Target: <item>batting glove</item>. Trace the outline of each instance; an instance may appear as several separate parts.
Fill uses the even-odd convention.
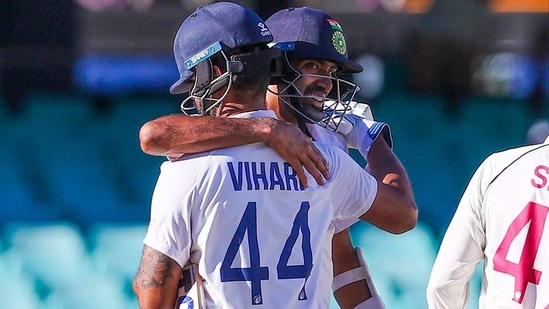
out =
[[[357,149],[366,159],[372,144],[376,141],[379,136],[382,136],[392,150],[393,146],[393,141],[390,127],[387,123],[375,121],[370,108],[368,104],[355,102],[353,101],[350,105],[352,108],[351,113],[345,114],[338,127],[336,132],[341,133],[345,138],[349,147]]]

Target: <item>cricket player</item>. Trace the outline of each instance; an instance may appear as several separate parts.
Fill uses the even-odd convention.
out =
[[[323,187],[315,183],[306,188],[300,184],[296,172],[277,154],[262,142],[189,155],[185,159],[164,163],[153,196],[150,227],[144,241],[145,245],[140,269],[134,281],[134,286],[141,308],[172,308],[175,304],[177,285],[183,267],[189,260],[199,265],[199,274],[203,279],[206,308],[250,308],[256,304],[266,308],[327,308],[332,280],[331,257],[331,242],[337,220],[368,219],[368,211],[376,208],[378,213],[405,210],[411,213],[407,228],[415,226],[417,212],[406,173],[398,160],[381,154],[392,152],[386,143],[372,145],[370,152],[379,156],[390,173],[376,174],[376,169],[372,169],[373,176],[361,168],[340,149],[321,144],[315,144],[328,163],[330,176]],[[250,10],[232,3],[218,2],[198,10],[185,20],[176,35],[175,50],[181,77],[175,86],[190,84],[190,95],[200,112],[212,110],[218,117],[276,117],[274,112],[265,109],[266,86],[270,77],[270,62],[276,49],[266,49],[266,43],[272,40],[268,27]]]
[[[467,187],[444,237],[433,267],[427,291],[428,308],[435,309],[466,308],[469,298],[469,282],[478,263],[483,262],[483,277],[479,303],[480,309],[549,309],[549,192],[549,136],[544,143],[515,148],[493,154],[484,160],[472,177]]]
[[[362,70],[361,66],[347,57],[346,45],[342,28],[337,21],[323,11],[306,7],[283,9],[266,20],[278,43],[276,47],[284,50],[282,71],[277,72],[267,96],[267,107],[276,112],[277,117],[302,128],[311,138],[335,145],[346,151],[348,146],[358,148],[369,162],[373,160],[367,153],[372,143],[386,143],[393,146],[388,125],[374,121],[368,106],[351,101],[359,87],[337,76],[341,73],[356,73]],[[325,172],[315,174],[315,166],[322,170],[321,158],[314,159],[314,148],[307,144],[309,139],[303,140],[303,134],[298,135],[286,125],[272,118],[246,119],[199,117],[189,117],[182,115],[168,115],[149,122],[142,127],[140,134],[142,148],[146,153],[177,158],[184,154],[260,141],[266,142],[292,164],[300,176],[301,163],[314,175],[325,176]],[[384,308],[383,301],[377,293],[369,275],[366,264],[360,253],[356,254],[346,227],[355,222],[344,222],[333,241],[334,280],[333,291],[341,308]],[[404,211],[374,217],[372,212],[370,222],[391,232],[400,233],[406,231],[400,223],[407,221],[399,219],[411,213]],[[335,109],[353,110],[353,114],[345,117],[328,117],[327,113]],[[377,168],[383,164],[369,164]],[[324,180],[314,177],[320,183]],[[203,127],[212,128],[207,131]]]

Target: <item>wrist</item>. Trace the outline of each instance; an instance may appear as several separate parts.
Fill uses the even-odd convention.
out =
[[[363,133],[362,138],[357,148],[362,155],[367,159],[371,149],[376,142],[381,139],[379,143],[383,143],[389,146],[389,148],[392,148],[392,139],[389,125],[385,123],[381,122],[371,122],[364,125],[366,128]]]
[[[356,148],[361,154],[365,158],[367,158],[369,150],[373,141],[372,135],[370,133],[370,129],[371,123],[367,123],[367,120],[362,119],[361,121],[356,123],[351,134],[350,133],[349,138],[347,141],[350,147]]]
[[[255,128],[255,134],[257,134],[258,135],[260,140],[265,143],[268,144],[272,141],[274,132],[275,132],[276,128],[280,121],[276,119],[272,118],[264,117],[266,118],[255,118],[256,120],[259,119],[259,121],[256,121],[254,126]]]

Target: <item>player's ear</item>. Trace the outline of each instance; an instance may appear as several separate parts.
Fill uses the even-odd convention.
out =
[[[213,65],[213,78],[211,79],[214,79],[220,76],[224,73],[224,71],[221,67],[217,65]]]

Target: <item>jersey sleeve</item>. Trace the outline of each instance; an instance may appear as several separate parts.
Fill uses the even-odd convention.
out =
[[[190,165],[183,161],[167,162],[162,164],[161,171],[154,189],[152,197],[150,219],[147,233],[144,239],[144,244],[168,256],[177,262],[180,266],[184,266],[188,261],[190,257],[191,239],[191,221],[190,221],[193,202],[194,187],[197,177],[197,165]]]
[[[348,228],[360,220],[357,218],[346,218],[348,219],[344,219],[338,220],[340,219],[335,219],[333,223],[334,225],[334,233],[338,233]]]
[[[482,203],[488,182],[491,169],[491,159],[489,158],[479,166],[472,177],[459,203],[455,213],[447,229],[432,269],[427,289],[427,300],[429,308],[466,308],[469,300],[470,281],[478,263],[483,260],[486,241],[484,230],[485,223],[483,217]]]
[[[348,227],[357,221],[360,216],[368,211],[376,197],[378,187],[377,180],[357,163],[346,153],[340,149],[335,147],[329,147],[326,155],[329,163],[331,176],[329,180],[334,182],[333,198],[334,210],[334,224],[337,232],[342,230]]]

